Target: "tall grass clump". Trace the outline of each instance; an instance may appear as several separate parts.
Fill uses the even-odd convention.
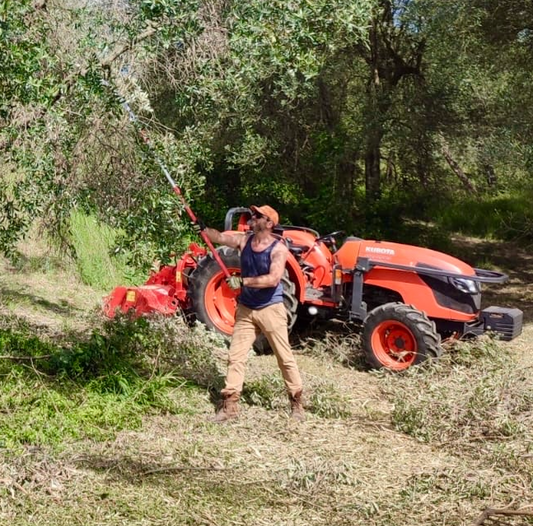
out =
[[[126,263],[124,256],[120,255],[111,255],[112,248],[116,237],[116,232],[108,226],[98,222],[95,218],[80,211],[74,211],[71,215],[71,232],[72,242],[75,252],[78,271],[83,282],[102,291],[109,291],[118,284],[131,284],[141,281]]]
[[[531,205],[532,196],[530,192],[523,192],[514,194],[506,194],[480,199],[463,199],[452,201],[447,200],[434,208],[431,219],[436,222],[443,231],[458,232],[483,238],[524,241],[533,241],[533,209]]]
[[[530,455],[533,442],[533,379],[498,342],[488,339],[482,339],[470,343],[458,342],[437,362],[410,369],[401,374],[375,373],[380,377],[382,388],[393,403],[392,421],[395,428],[421,441],[437,446],[449,448],[456,453],[493,463],[497,462],[515,470],[521,457]],[[533,478],[533,471],[527,475]]]
[[[300,343],[302,353],[315,358],[324,360],[331,360],[349,368],[362,369],[366,368],[366,361],[362,350],[360,334],[354,331],[354,328],[348,325],[342,328],[336,327],[336,330],[328,330],[325,325],[318,325],[316,331],[317,337],[314,336],[312,328],[301,332],[302,341]]]
[[[352,412],[349,398],[343,393],[339,389],[335,384],[317,378],[314,382],[308,382],[309,392],[305,409],[321,418],[338,419],[348,418],[352,416]]]
[[[47,336],[36,334],[34,327],[5,323],[0,330],[0,405],[4,410],[0,425],[0,434],[10,447],[25,444],[61,446],[65,441],[87,437],[96,440],[109,438],[122,428],[134,429],[141,424],[142,415],[148,413],[175,413],[196,411],[207,390],[220,389],[224,378],[212,348],[220,344],[214,335],[199,327],[193,330],[180,318],[130,320],[126,318],[119,318],[113,321],[104,321],[87,335],[74,334],[58,342]]]

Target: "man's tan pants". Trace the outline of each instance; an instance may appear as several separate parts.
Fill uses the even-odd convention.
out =
[[[274,352],[289,395],[294,395],[302,391],[302,380],[293,354],[289,344],[287,322],[287,312],[283,302],[260,309],[254,310],[239,304],[237,308],[235,325],[229,351],[228,368],[225,387],[221,393],[225,397],[235,393],[241,393],[243,387],[247,355],[257,336],[262,332],[268,340]]]

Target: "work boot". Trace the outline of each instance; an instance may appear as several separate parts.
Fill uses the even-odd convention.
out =
[[[291,413],[290,418],[296,421],[301,422],[305,420],[305,414],[302,402],[302,390],[292,395],[289,394],[289,398],[291,407]]]
[[[224,395],[220,406],[212,421],[216,423],[223,423],[229,420],[237,418],[239,413],[239,403],[240,393],[233,393],[229,395]]]

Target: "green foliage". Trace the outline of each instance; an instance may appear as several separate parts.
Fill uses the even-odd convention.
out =
[[[264,375],[256,379],[246,381],[243,388],[242,399],[249,404],[256,405],[269,409],[279,408],[281,406],[286,405],[286,399],[285,388],[282,377],[278,372],[274,374]]]
[[[149,323],[144,332],[139,336],[144,343],[145,348],[151,355],[159,356],[162,362],[162,368],[170,370],[174,374],[188,381],[212,391],[219,391],[224,385],[224,369],[220,360],[215,356],[222,354],[226,349],[227,341],[220,335],[208,330],[203,324],[197,324],[192,330],[182,318],[155,317]]]
[[[0,123],[0,150],[9,152],[8,160],[16,172],[16,178],[0,188],[0,204],[3,210],[0,226],[0,249],[7,253],[26,232],[35,216],[43,216],[45,226],[63,242],[67,243],[71,209],[82,203],[85,209],[113,226],[120,226],[125,240],[120,245],[136,265],[148,265],[161,252],[170,253],[183,230],[172,225],[176,203],[169,204],[169,188],[153,182],[154,161],[148,162],[142,142],[134,143],[131,125],[117,119],[121,113],[117,98],[102,86],[102,78],[108,76],[114,54],[119,58],[128,48],[121,40],[127,33],[132,41],[142,34],[138,51],[146,57],[151,33],[158,44],[149,53],[155,53],[177,39],[182,40],[197,31],[197,2],[133,2],[127,13],[123,7],[98,4],[88,7],[74,1],[63,9],[51,4],[42,9],[27,0],[4,8],[0,48],[4,61],[0,79]],[[129,92],[138,101],[147,101],[143,91],[136,88]],[[138,250],[132,249],[140,238],[145,242]],[[124,142],[124,126],[131,127]],[[160,140],[154,141],[156,145],[166,140],[163,133]],[[173,147],[168,148],[172,160]]]
[[[124,369],[133,373],[136,367],[141,361],[141,357],[137,358],[130,343],[136,339],[136,331],[125,329],[124,324],[117,324],[117,327],[106,326],[109,333],[102,334],[96,330],[86,339],[78,339],[70,345],[61,345],[31,334],[31,328],[23,325],[17,329],[7,328],[0,331],[0,341],[4,354],[14,356],[15,366],[9,360],[0,362],[1,373],[8,374],[13,368],[25,370],[25,362],[34,363],[35,370],[50,375],[62,376],[72,380],[79,379],[87,379],[111,372],[117,369]],[[134,327],[129,323],[130,329]]]
[[[130,320],[121,318],[104,324],[85,337],[78,334],[71,334],[70,341],[56,342],[47,337],[32,335],[33,328],[20,323],[0,330],[0,347],[4,357],[0,362],[0,374],[3,379],[0,391],[0,401],[7,410],[6,416],[0,424],[0,432],[10,447],[17,444],[48,444],[58,447],[69,440],[87,438],[98,440],[110,439],[120,429],[140,426],[142,414],[149,412],[177,413],[195,411],[194,386],[200,386],[204,389],[220,389],[224,380],[213,354],[213,346],[217,345],[217,337],[207,336],[205,329],[191,330],[179,319]]]
[[[72,243],[80,276],[83,282],[102,291],[108,291],[118,284],[139,284],[142,280],[142,276],[136,276],[127,265],[122,255],[113,255],[112,250],[115,246],[116,232],[106,225],[97,222],[92,216],[88,216],[79,211],[74,211],[71,217],[71,229]]]
[[[33,357],[50,356],[58,349],[53,343],[41,340],[38,336],[29,335],[29,328],[22,326],[23,332],[19,332],[9,329],[0,331],[0,347],[5,354],[15,353],[13,355],[28,353],[27,355]],[[7,373],[10,368],[9,362],[3,362],[3,367],[8,367],[8,369],[4,368],[3,373]]]
[[[209,224],[220,225],[228,206],[267,202],[280,209],[284,222],[312,226],[323,232],[341,229],[378,238],[402,239],[411,234],[408,219],[420,219],[426,197],[443,194],[461,198],[473,187],[483,199],[529,187],[532,161],[531,93],[522,86],[531,84],[529,30],[522,14],[528,6],[503,2],[501,30],[494,28],[495,10],[486,0],[421,2],[300,0],[293,2],[255,0],[243,3],[200,3],[195,0],[135,0],[126,4],[98,2],[88,6],[75,0],[63,8],[52,2],[43,10],[29,0],[1,3],[0,151],[8,178],[0,186],[0,249],[9,253],[38,215],[61,242],[68,244],[71,210],[78,207],[119,231],[116,247],[134,266],[147,268],[155,258],[165,263],[170,252],[183,250],[190,222],[172,194],[153,155],[126,119],[113,86],[128,100],[139,117],[139,127],[148,128],[155,155],[162,158],[194,207]],[[497,219],[517,232],[525,209],[519,208]],[[110,80],[111,89],[102,85],[102,79]]]
[[[37,377],[30,378],[19,371],[13,371],[1,382],[0,401],[7,410],[0,424],[0,434],[5,442],[5,447],[14,448],[18,445],[51,445],[57,448],[63,448],[69,441],[87,438],[95,440],[104,440],[112,438],[116,432],[124,428],[134,429],[140,426],[142,413],[150,403],[140,404],[135,399],[122,394],[93,389],[81,390],[77,384],[67,381],[55,382]],[[141,389],[138,384],[135,389]]]
[[[315,193],[316,188],[303,188],[302,174],[311,169],[307,179],[322,177],[329,164],[315,165],[313,157],[314,139],[325,127],[316,103],[325,67],[338,53],[364,39],[366,20],[371,2],[346,3],[342,2],[267,2],[257,1],[233,5],[211,21],[217,27],[223,27],[228,36],[224,42],[219,42],[219,34],[206,31],[205,37],[219,44],[220,53],[210,55],[212,60],[194,60],[195,75],[183,75],[191,65],[191,57],[186,55],[173,65],[172,74],[181,81],[170,90],[176,97],[176,106],[170,109],[167,103],[168,91],[162,89],[160,97],[154,100],[154,109],[162,108],[161,117],[169,125],[186,130],[193,128],[196,136],[205,145],[212,167],[208,167],[206,193],[198,207],[204,217],[214,224],[221,224],[227,205],[246,205],[255,202],[270,202],[291,219],[306,193]],[[163,75],[168,73],[168,64],[164,63],[160,70]]]
[[[311,412],[322,418],[347,418],[351,416],[352,412],[350,406],[350,402],[346,395],[340,392],[337,386],[328,382],[322,381],[312,386],[306,408]]]

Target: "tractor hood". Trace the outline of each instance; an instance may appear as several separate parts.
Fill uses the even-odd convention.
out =
[[[398,243],[356,239],[357,238],[348,238],[336,254],[337,261],[345,270],[353,267],[358,258],[367,258],[375,263],[383,262],[388,265],[396,265],[404,267],[420,268],[438,269],[451,274],[457,274],[471,276],[476,276],[476,270],[466,263],[454,257],[431,249]]]

